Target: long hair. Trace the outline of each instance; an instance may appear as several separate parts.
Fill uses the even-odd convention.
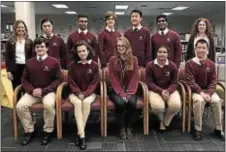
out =
[[[208,19],[204,18],[198,18],[193,25],[193,27],[191,33],[191,38],[194,39],[197,35],[199,33],[198,28],[198,24],[202,21],[204,21],[206,25],[206,31],[205,32],[208,38],[212,38],[213,36],[213,29],[212,25]]]
[[[24,21],[22,20],[17,20],[14,22],[13,29],[13,37],[17,37],[17,31],[16,33],[17,27],[21,22],[24,26],[25,28],[24,38],[28,38],[28,30],[26,25]]]
[[[121,37],[117,39],[117,43],[118,41],[122,41],[122,42],[126,49],[125,54],[126,59],[125,60],[125,69],[126,71],[131,70],[133,70],[133,58],[132,49],[129,41],[126,37],[122,36]],[[116,47],[116,50],[115,55],[119,58],[120,55]],[[115,66],[119,63],[117,62]]]

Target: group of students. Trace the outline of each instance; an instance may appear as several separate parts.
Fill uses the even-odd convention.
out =
[[[56,90],[58,86],[62,81],[61,72],[61,68],[68,69],[68,83],[70,90],[69,100],[74,106],[74,114],[78,130],[76,144],[82,149],[86,149],[85,134],[85,128],[90,111],[91,104],[95,102],[96,96],[95,91],[100,81],[98,58],[100,58],[101,68],[108,68],[112,87],[109,89],[108,96],[115,105],[116,118],[119,129],[120,138],[125,139],[131,139],[133,135],[131,130],[136,109],[137,99],[136,92],[137,92],[139,76],[138,71],[140,67],[146,68],[146,83],[149,89],[149,102],[153,113],[157,115],[160,121],[160,132],[166,131],[172,119],[181,110],[181,101],[179,92],[177,91],[178,75],[178,70],[180,66],[182,52],[179,35],[167,27],[168,25],[167,17],[163,15],[159,15],[155,20],[159,30],[152,36],[147,28],[141,26],[142,16],[141,10],[133,10],[130,15],[133,27],[127,30],[123,36],[119,32],[115,30],[116,15],[110,11],[105,14],[105,28],[98,34],[98,39],[91,33],[87,30],[88,22],[88,17],[84,15],[78,15],[78,30],[69,35],[66,46],[63,39],[53,34],[53,22],[47,18],[41,20],[41,27],[43,35],[33,41],[28,38],[26,24],[20,20],[16,21],[14,27],[15,35],[7,42],[6,49],[6,65],[8,78],[12,80],[13,88],[21,84],[26,92],[18,102],[16,106],[17,113],[25,132],[25,138],[21,141],[21,145],[27,145],[31,141],[35,134],[33,121],[29,110],[30,106],[39,102],[43,102],[44,106],[44,124],[43,128],[44,132],[41,142],[44,146],[49,143],[54,129]],[[221,104],[219,96],[215,93],[216,85],[215,50],[212,33],[212,28],[210,22],[204,18],[199,18],[194,25],[186,54],[185,75],[187,84],[191,87],[193,94],[192,93],[195,124],[194,138],[201,141],[202,121],[202,117],[205,105],[208,104],[212,107],[214,113],[215,127],[215,135],[224,140],[224,136],[222,133]]]

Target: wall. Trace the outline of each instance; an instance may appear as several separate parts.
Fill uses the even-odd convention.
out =
[[[224,33],[225,29],[225,14],[224,9],[223,11],[215,12],[210,14],[206,14],[199,16],[190,16],[192,17],[186,16],[169,16],[168,19],[169,24],[171,29],[175,30],[176,31],[181,34],[181,39],[185,39],[184,36],[185,33],[189,33],[191,29],[193,22],[199,17],[205,17],[211,20],[215,27],[215,32],[218,37],[218,41],[223,41],[225,36]],[[53,20],[55,25],[55,32],[59,33],[64,39],[66,41],[68,36],[70,32],[76,29],[76,16],[74,15],[36,15],[36,31],[39,35],[41,34],[40,23],[40,22],[43,17],[47,17]],[[104,24],[102,19],[100,18],[102,17],[95,17],[89,16],[89,23],[90,31],[96,34],[102,28]],[[128,16],[119,16],[118,19],[117,24],[117,28],[120,32],[124,32],[127,28],[131,26],[130,19]],[[145,16],[143,21],[143,25],[148,26],[150,30],[152,33],[156,30],[155,21],[155,17],[151,16]],[[2,14],[1,17],[1,30],[3,33],[5,26],[5,24],[8,22],[12,23],[14,20],[14,14]],[[220,43],[217,45],[224,45],[224,43]]]

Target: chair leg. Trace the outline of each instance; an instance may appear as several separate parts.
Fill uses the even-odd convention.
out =
[[[18,136],[18,122],[17,117],[16,110],[14,107],[13,112],[13,116],[14,130],[14,138],[17,142]]]
[[[182,113],[183,111],[182,116],[183,117],[182,119],[183,123],[182,121],[182,130],[183,134],[185,131],[186,117],[186,112],[185,101],[183,101]]]
[[[192,131],[191,130],[191,115],[192,111],[191,102],[189,102],[188,111],[188,132]]]

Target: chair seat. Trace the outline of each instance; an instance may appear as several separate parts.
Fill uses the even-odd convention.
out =
[[[43,103],[37,103],[33,105],[32,105],[30,109],[31,109],[32,112],[37,112],[35,113],[39,112],[42,112],[43,110]]]
[[[61,107],[62,111],[69,111],[73,112],[74,110],[74,105],[68,100],[70,99],[65,99],[67,100],[63,100],[62,103]],[[92,105],[91,108],[91,110],[100,110],[101,108],[101,99],[99,95],[98,95],[96,99]]]
[[[142,109],[144,107],[143,100],[141,97],[138,97],[137,105],[137,109]],[[114,110],[115,108],[115,106],[113,102],[109,99],[108,98],[107,109],[110,110]]]

